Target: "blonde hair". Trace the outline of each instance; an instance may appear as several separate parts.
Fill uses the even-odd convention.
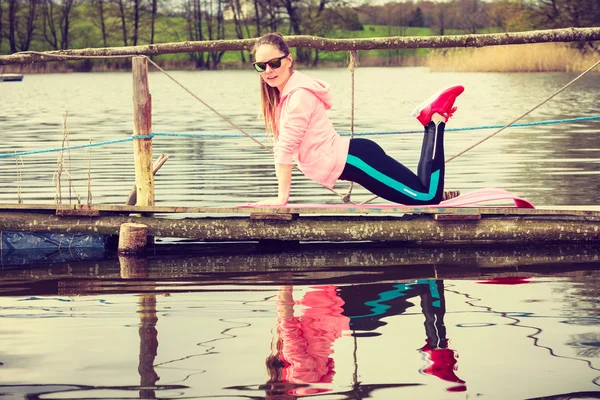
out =
[[[276,122],[276,111],[280,101],[281,92],[275,87],[271,87],[260,77],[260,105],[261,113],[265,121],[265,127],[267,135],[271,132],[276,140],[278,137],[279,132]],[[277,32],[265,34],[257,40],[252,50],[253,55],[260,45],[271,45],[277,48],[286,55],[291,54],[283,36]],[[290,68],[292,71],[293,65]]]

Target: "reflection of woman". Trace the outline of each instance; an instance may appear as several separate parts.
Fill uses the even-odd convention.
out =
[[[296,159],[299,168],[307,177],[328,188],[332,188],[338,179],[355,182],[378,196],[393,202],[409,205],[438,204],[444,196],[444,151],[443,140],[445,123],[455,110],[454,101],[465,89],[461,86],[451,87],[436,95],[415,109],[414,115],[425,128],[417,174],[386,154],[380,146],[371,140],[360,138],[349,139],[338,136],[325,112],[332,107],[331,96],[328,85],[294,70],[294,60],[283,37],[277,33],[270,33],[259,38],[254,47],[255,56],[254,69],[260,73],[261,91],[261,105],[267,131],[272,133],[276,142],[274,149],[276,173],[278,184],[278,197],[256,203],[267,206],[285,206],[289,200],[292,172],[292,158]]]
[[[401,314],[414,305],[411,301],[416,297],[420,298],[421,309],[425,318],[424,325],[426,337],[426,344],[419,349],[428,364],[420,372],[456,384],[446,390],[451,391],[462,391],[466,390],[465,382],[455,374],[457,361],[455,351],[449,348],[444,321],[445,307],[444,285],[442,280],[419,280],[409,283],[356,285],[344,286],[340,288],[340,295],[344,302],[344,314],[350,318],[350,327],[356,336],[378,336],[377,329],[386,324],[383,320],[391,316]]]
[[[267,360],[267,367],[270,375],[269,386],[272,395],[274,390],[281,396],[290,395],[305,395],[318,393],[331,390],[326,388],[310,387],[306,384],[325,383],[331,383],[335,374],[333,357],[331,359],[333,342],[342,335],[343,330],[349,330],[349,319],[342,314],[342,307],[344,303],[338,294],[336,286],[319,286],[306,293],[300,301],[294,301],[291,286],[284,286],[280,288],[278,299],[278,313],[275,351]],[[295,315],[294,308],[297,305],[305,307],[300,316]],[[283,399],[287,397],[277,397]]]

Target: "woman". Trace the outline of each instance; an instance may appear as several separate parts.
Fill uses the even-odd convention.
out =
[[[299,168],[307,177],[328,188],[332,188],[338,179],[356,182],[374,194],[390,201],[407,205],[437,204],[442,200],[444,184],[444,160],[443,137],[445,124],[456,109],[453,105],[456,98],[465,89],[461,86],[449,87],[415,109],[414,115],[425,127],[425,131],[417,174],[387,155],[381,147],[371,140],[360,138],[347,138],[338,136],[325,112],[331,108],[331,95],[327,84],[294,70],[293,58],[283,37],[278,33],[269,33],[258,39],[253,50],[256,60],[253,64],[261,79],[261,107],[265,122],[267,133],[272,133],[275,141],[274,149],[278,190],[277,198],[264,200],[254,204],[262,206],[285,206],[289,200],[292,172],[292,159],[296,159]]]

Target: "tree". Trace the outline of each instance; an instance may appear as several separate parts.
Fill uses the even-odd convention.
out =
[[[224,0],[206,0],[205,5],[205,19],[207,27],[208,40],[221,40],[225,38],[225,26],[223,12]],[[212,64],[208,63],[208,68],[216,69],[225,51],[214,51],[209,53]]]
[[[2,44],[3,38],[3,6],[4,0],[0,0],[0,49]]]
[[[11,54],[18,51],[28,51],[36,28],[37,7],[38,0],[28,0],[25,2],[21,2],[18,0],[8,0],[8,19],[9,29],[8,36]],[[21,8],[21,4],[23,4],[26,3],[28,7],[25,9]]]
[[[422,11],[420,7],[419,8],[418,6],[412,14],[409,22],[409,26],[412,27],[423,27],[424,25],[424,19]]]
[[[538,20],[544,27],[552,28],[597,26],[600,22],[600,2],[597,0],[534,0],[529,3],[531,9]]]
[[[155,25],[158,9],[158,0],[151,0],[151,26],[150,43],[153,44],[155,39]]]
[[[510,0],[497,0],[488,5],[488,17],[490,25],[501,28],[504,32],[529,30],[534,28],[527,10],[520,1]]]
[[[251,37],[250,32],[247,21],[242,4],[240,0],[230,0],[228,4],[231,10],[235,28],[236,35],[238,39],[242,39],[246,36],[247,37]],[[240,52],[240,57],[243,64],[246,62],[245,53],[242,49]]]
[[[69,49],[69,44],[71,21],[71,14],[75,4],[75,0],[45,0],[43,10],[43,33],[46,40],[55,50],[60,49]]]
[[[487,25],[487,14],[480,0],[457,0],[456,3],[458,15],[457,21],[460,28],[464,30],[468,33],[474,34]]]
[[[121,23],[121,27],[123,44],[125,46],[129,45],[128,44],[128,35],[127,20],[128,18],[126,14],[126,7],[124,3],[124,0],[113,0],[117,2],[118,9],[117,13]]]
[[[107,15],[108,13],[106,0],[91,0],[90,9],[90,16],[92,23],[100,29],[102,40],[103,47],[108,47],[108,38],[109,28],[107,25]]]

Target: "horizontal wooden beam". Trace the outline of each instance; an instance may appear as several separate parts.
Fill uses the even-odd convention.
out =
[[[337,217],[325,216],[301,217],[289,221],[275,220],[258,220],[245,217],[210,217],[177,219],[117,216],[95,217],[61,217],[49,214],[15,213],[0,212],[0,231],[46,232],[117,235],[121,224],[128,222],[140,223],[148,226],[150,235],[157,237],[186,238],[202,241],[252,241],[269,240],[292,241],[392,241],[423,243],[440,243],[463,244],[492,243],[497,244],[510,243],[569,242],[577,241],[600,242],[600,221],[596,218],[556,216],[508,216],[502,217],[484,216],[479,220],[455,221],[438,221],[426,215],[409,218],[349,216]]]
[[[321,50],[332,51],[365,50],[408,48],[441,48],[472,47],[557,42],[579,42],[600,40],[600,27],[591,27],[589,28],[571,28],[517,32],[459,35],[435,36],[417,36],[407,37],[403,36],[357,39],[345,39],[327,38],[303,35],[286,37],[287,42],[290,47],[312,48]],[[24,64],[93,58],[121,57],[126,58],[136,56],[154,56],[165,54],[200,52],[235,51],[251,49],[257,38],[240,40],[192,41],[134,46],[64,50],[41,52],[26,51],[0,57],[0,65],[17,64]]]
[[[256,208],[240,207],[180,206],[145,206],[100,204],[91,206],[68,204],[26,204],[20,203],[8,204],[0,204],[0,211],[10,212],[11,211],[46,212],[64,215],[76,215],[80,209],[82,215],[92,215],[97,213],[110,214],[150,213],[159,214],[205,214],[214,215],[225,214],[248,215],[267,214],[272,215],[283,214],[282,219],[295,214],[306,215],[348,215],[397,216],[405,214],[435,214],[466,215],[513,215],[518,216],[539,215],[576,216],[594,218],[600,218],[600,206],[558,206],[538,207],[534,209],[518,208],[509,206],[469,207],[442,207],[362,206],[361,205],[340,207],[334,206],[305,207],[300,204],[283,207],[272,207]]]

